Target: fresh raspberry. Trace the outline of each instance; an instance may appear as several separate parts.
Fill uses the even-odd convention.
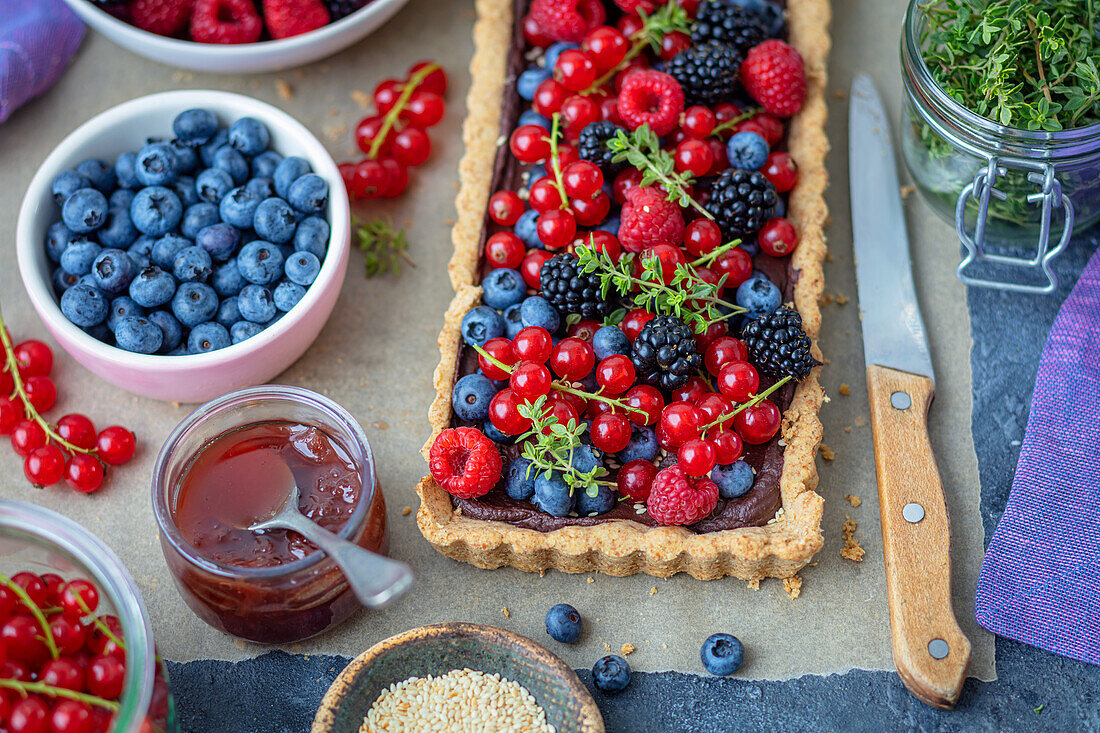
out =
[[[806,91],[806,81],[803,59],[797,50],[781,40],[772,39],[759,44],[750,50],[740,69],[742,83],[747,93],[769,113],[781,117],[789,117],[798,112],[802,105]]]
[[[430,448],[429,463],[431,476],[449,493],[460,498],[471,498],[484,496],[501,478],[502,462],[499,452],[494,442],[475,428],[461,427],[442,431]]]
[[[679,246],[685,226],[684,220],[679,206],[674,202],[670,202],[661,190],[652,186],[637,186],[626,191],[627,200],[621,212],[621,223],[618,235],[619,242],[623,249],[630,252],[639,252],[650,246],[662,243],[670,243]]]
[[[238,44],[256,42],[263,31],[263,23],[256,10],[252,0],[196,0],[191,22],[191,35],[193,40],[203,43]]]
[[[533,0],[529,12],[530,16],[545,36],[555,41],[579,43],[588,32],[604,24],[606,14],[601,0]]]
[[[626,13],[634,15],[638,15],[640,11],[651,14],[656,10],[659,4],[656,0],[614,0],[615,5]]]
[[[618,112],[627,128],[634,130],[646,123],[658,137],[666,135],[677,127],[680,116],[684,109],[684,95],[680,85],[672,76],[658,71],[646,70],[632,73],[624,81],[619,95]]]
[[[165,36],[173,36],[183,28],[191,16],[194,0],[134,0],[130,7],[131,20],[138,28]]]
[[[699,521],[711,513],[716,506],[719,494],[717,485],[707,477],[689,478],[677,464],[659,472],[654,480],[650,494],[647,500],[647,509],[651,517],[661,525],[689,525]]]
[[[309,32],[329,24],[331,17],[328,10],[320,0],[263,0],[264,21],[271,36],[277,40]]]

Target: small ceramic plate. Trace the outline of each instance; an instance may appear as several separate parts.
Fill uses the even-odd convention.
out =
[[[312,733],[357,733],[369,709],[386,687],[414,676],[440,675],[463,667],[499,675],[523,685],[546,712],[547,720],[560,733],[603,733],[605,729],[602,717],[593,699],[573,670],[546,648],[523,636],[495,627],[464,623],[445,623],[416,628],[380,642],[353,660],[340,674],[326,693],[313,723]]]

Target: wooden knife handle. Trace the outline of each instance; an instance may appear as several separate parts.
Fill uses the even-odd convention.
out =
[[[943,490],[928,434],[927,417],[935,389],[931,378],[876,365],[866,368],[878,485],[894,661],[902,681],[917,698],[934,707],[948,709],[956,705],[970,662],[971,646],[957,623],[952,607],[949,518]]]

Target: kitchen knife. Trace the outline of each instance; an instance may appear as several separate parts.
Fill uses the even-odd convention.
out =
[[[856,270],[879,498],[894,661],[902,681],[917,698],[937,708],[952,708],[957,700],[970,662],[970,644],[959,627],[952,609],[949,517],[944,494],[928,434],[927,419],[934,392],[934,378],[926,334],[914,288],[907,234],[888,119],[870,76],[859,74],[853,81],[850,100],[849,139],[850,189]]]

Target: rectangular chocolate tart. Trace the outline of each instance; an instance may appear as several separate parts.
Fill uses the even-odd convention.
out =
[[[599,517],[554,517],[506,496],[499,487],[477,500],[453,498],[428,475],[415,487],[421,499],[417,524],[427,540],[442,554],[486,569],[510,565],[525,571],[557,570],[627,575],[641,572],[663,577],[682,571],[702,580],[731,575],[747,580],[794,575],[821,547],[822,498],[818,495],[815,457],[822,433],[818,413],[824,397],[815,368],[795,386],[788,385],[774,395],[783,412],[780,434],[762,446],[748,446],[744,458],[756,471],[755,487],[739,499],[721,500],[712,515],[688,527],[658,525],[627,500]],[[446,313],[439,341],[441,358],[434,377],[437,395],[428,413],[433,432],[423,450],[425,459],[437,435],[458,423],[452,414],[451,391],[457,378],[476,369],[476,355],[464,346],[460,328],[463,315],[480,303],[481,255],[491,224],[486,216],[487,199],[496,189],[520,185],[518,168],[506,145],[522,105],[513,85],[526,60],[521,24],[523,0],[478,0],[472,77],[463,136],[467,151],[460,165],[460,188],[449,273],[456,294]],[[800,233],[800,245],[791,256],[765,264],[787,301],[800,313],[816,359],[822,358],[816,341],[820,326],[819,299],[823,290],[826,154],[824,89],[830,13],[828,0],[787,0],[787,41],[801,52],[806,69],[807,90],[802,109],[790,120],[785,147],[799,166],[799,183],[789,194],[787,217]],[[502,446],[505,463],[518,451]]]

